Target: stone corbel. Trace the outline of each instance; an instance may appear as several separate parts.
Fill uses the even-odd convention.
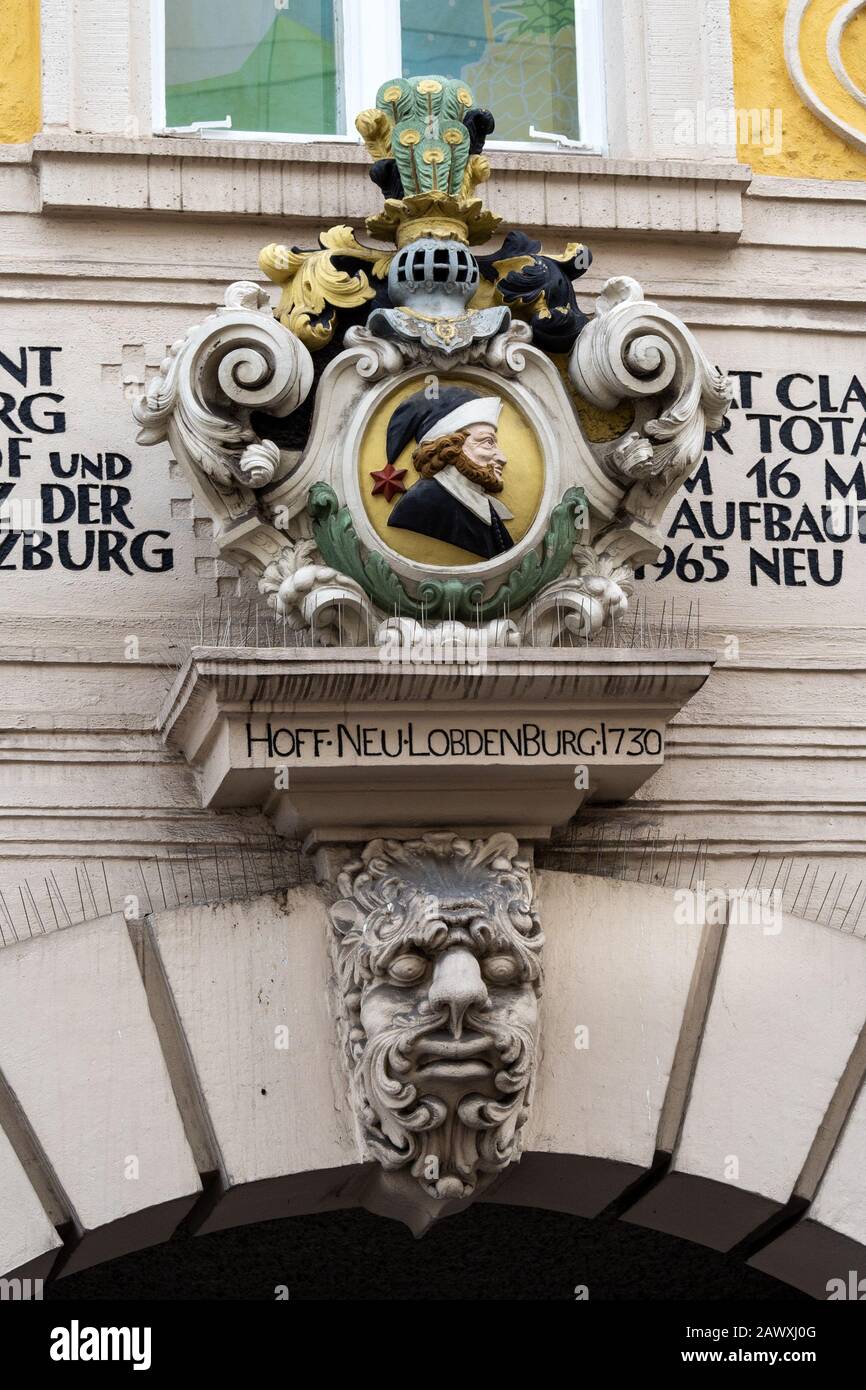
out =
[[[609,279],[596,302],[596,315],[581,332],[571,355],[568,372],[578,392],[601,409],[611,409],[628,398],[637,402],[637,428],[611,446],[602,460],[609,473],[630,488],[623,503],[632,515],[653,525],[658,522],[675,491],[699,463],[707,431],[719,428],[733,396],[730,380],[711,365],[688,328],[672,313],[644,299],[640,284],[627,276]],[[655,414],[660,400],[663,413]]]
[[[337,876],[338,899],[331,908],[335,1008],[342,1036],[348,1085],[361,1147],[383,1170],[365,1202],[373,1209],[401,1217],[420,1235],[439,1216],[468,1201],[521,1154],[521,1132],[529,1115],[537,1065],[543,934],[534,904],[532,870],[513,836],[504,832],[473,840],[451,833],[429,833],[411,841],[375,839]]]
[[[253,412],[262,411],[282,418],[290,414],[305,400],[313,383],[313,365],[309,352],[296,336],[274,319],[267,295],[252,282],[236,282],[226,290],[224,306],[173,344],[156,377],[132,410],[141,427],[137,440],[144,445],[168,440],[177,459],[186,464],[208,507],[222,520],[241,515],[253,504],[254,493],[280,475],[280,450],[274,442],[260,439],[250,423]]]

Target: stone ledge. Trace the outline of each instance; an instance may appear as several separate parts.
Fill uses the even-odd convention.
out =
[[[115,212],[153,212],[213,217],[215,208],[232,217],[281,218],[326,225],[341,220],[358,223],[377,205],[378,194],[368,179],[370,160],[362,146],[346,143],[296,144],[173,138],[136,140],[44,133],[34,138],[32,158],[38,171],[43,211],[63,213],[97,208]],[[738,241],[743,229],[742,200],[752,175],[745,165],[688,161],[630,161],[552,153],[494,152],[486,199],[503,217],[505,225],[566,231],[618,230],[632,236],[637,230],[660,237],[704,237],[716,243]]]
[[[805,201],[863,203],[866,199],[866,182],[796,178],[766,175],[754,175],[749,190],[749,196],[753,198]]]
[[[565,825],[588,795],[604,802],[626,800],[663,762],[665,724],[708,679],[713,655],[693,650],[501,650],[488,652],[479,670],[443,663],[385,663],[376,649],[289,649],[282,651],[194,648],[160,714],[158,728],[200,773],[202,806],[262,808],[282,835],[301,836],[316,831],[333,840],[334,827],[392,824],[415,828],[439,824],[445,795],[453,824],[492,827],[513,824],[515,805],[529,839],[547,840],[553,826]],[[457,735],[452,755],[443,763],[438,744]],[[291,776],[285,783],[274,772],[291,760]],[[581,782],[574,775],[578,762],[589,770]],[[531,728],[532,744],[520,741]],[[272,726],[284,743],[273,742]]]

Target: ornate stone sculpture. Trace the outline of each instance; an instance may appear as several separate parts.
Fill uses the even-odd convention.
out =
[[[511,313],[504,305],[473,310],[466,307],[479,289],[480,272],[476,259],[457,241],[443,242],[432,236],[411,243],[392,259],[388,275],[388,291],[393,308],[377,308],[369,315],[368,326],[375,335],[441,354],[446,360],[477,342],[486,342],[509,328]]]
[[[259,583],[260,592],[273,597],[276,614],[286,619],[289,631],[308,629],[318,634],[323,645],[338,645],[344,633],[352,645],[371,645],[378,624],[373,609],[361,587],[334,569],[317,563],[318,551],[314,540],[303,540],[284,548],[265,570]]]
[[[842,42],[845,32],[866,8],[866,0],[836,0],[836,4],[820,7],[820,15],[810,11],[810,0],[787,0],[784,28],[784,53],[788,73],[801,100],[827,127],[857,150],[866,152],[866,92],[858,83],[856,69],[853,77],[847,66]],[[817,82],[812,64],[804,65],[802,46],[804,31],[817,18],[821,28],[812,31],[811,43],[824,51],[836,82]]]
[[[624,436],[606,454],[605,464],[627,485],[639,483],[628,495],[629,509],[653,520],[691,471],[701,452],[707,430],[718,429],[731,402],[731,381],[710,365],[690,331],[672,314],[645,300],[639,283],[622,275],[608,281],[596,303],[596,315],[578,339],[570,358],[569,373],[576,387],[593,404],[610,409],[626,398],[654,407],[662,401],[665,409],[654,419],[644,408],[641,428]]]
[[[512,836],[505,834],[470,841],[453,834],[432,834],[410,842],[375,840],[338,877],[339,900],[331,908],[333,956],[346,1061],[361,1144],[384,1168],[437,1203],[469,1198],[519,1155],[522,1127],[528,1117],[537,1060],[542,932],[533,904],[531,873]]]
[[[178,457],[227,497],[239,487],[259,488],[272,481],[279,466],[280,450],[272,441],[259,439],[249,421],[253,411],[265,410],[278,417],[289,415],[304,401],[313,383],[313,363],[304,345],[274,320],[266,294],[254,283],[241,281],[228,286],[223,307],[203,324],[175,342],[143,399],[133,405],[133,414],[142,427],[138,441],[149,445],[168,439]]]
[[[494,118],[475,108],[465,83],[433,76],[386,82],[357,125],[375,161],[370,175],[385,197],[384,210],[367,218],[367,231],[397,248],[367,247],[344,225],[323,232],[314,251],[271,244],[260,253],[260,268],[282,291],[273,313],[261,288],[244,281],[228,288],[225,307],[174,345],[160,375],[134,409],[146,444],[167,438],[216,524],[216,540],[226,558],[251,574],[288,627],[329,643],[373,646],[390,620],[471,625],[530,646],[588,640],[623,613],[631,591],[634,565],[654,561],[663,540],[657,528],[669,499],[700,459],[706,430],[720,426],[731,388],[676,316],[644,300],[640,285],[625,275],[607,281],[589,319],[577,303],[573,283],[589,269],[592,255],[578,240],[553,255],[520,230],[509,231],[499,251],[476,258],[470,247],[489,239],[500,221],[476,196],[490,169],[482,150]],[[343,347],[318,381],[308,439],[284,423],[313,389],[310,353],[335,341]],[[476,401],[477,421],[457,417],[467,400]],[[601,428],[588,437],[582,422],[591,410]]]
[[[401,707],[391,781],[384,762],[375,764],[381,786],[369,788],[355,775],[367,762],[366,735],[341,753],[325,729],[314,729],[314,754],[288,791],[274,791],[263,737],[198,739],[211,763],[208,784],[220,798],[231,759],[245,763],[243,786],[266,786],[268,812],[280,827],[303,825],[341,857],[368,815],[407,839],[375,839],[339,873],[331,915],[335,997],[359,1142],[376,1164],[364,1201],[422,1230],[443,1211],[472,1198],[519,1156],[536,1071],[542,938],[528,863],[520,856],[511,808],[531,788],[528,825],[542,837],[573,814],[582,797],[561,728],[540,765],[546,781],[529,783],[515,735],[536,717],[536,665],[555,701],[582,710],[583,662],[574,654],[533,651],[586,643],[624,618],[637,565],[656,559],[667,500],[700,460],[706,431],[719,427],[732,393],[685,325],[623,275],[606,282],[589,318],[577,302],[575,284],[591,265],[590,251],[576,239],[555,255],[517,229],[491,255],[474,255],[501,222],[476,195],[490,170],[482,148],[494,122],[459,81],[433,76],[387,82],[357,125],[375,161],[371,172],[386,201],[366,229],[389,246],[368,247],[342,224],[322,232],[315,250],[271,244],[260,253],[259,268],[281,291],[274,311],[262,289],[246,281],[229,287],[224,307],[176,343],[136,411],[145,444],[167,440],[215,523],[216,544],[227,559],[252,576],[284,625],[304,643],[361,649],[320,660],[274,658],[261,681],[277,681],[293,718],[298,697],[365,716],[378,683]],[[465,712],[483,706],[490,687],[510,752],[488,752],[486,722],[481,763],[465,763],[467,785],[456,787],[426,762],[414,782],[414,697]],[[216,714],[228,730],[242,705],[238,690],[263,691],[254,654],[245,653],[243,682]],[[472,825],[480,838],[418,830],[440,816]],[[650,774],[623,756],[612,783],[618,793]],[[644,758],[654,768],[663,743],[652,712],[641,732],[658,740]],[[619,673],[601,685],[605,701],[630,699]],[[325,347],[331,359],[313,386],[312,353]],[[580,758],[615,759],[602,741]],[[311,393],[314,409],[294,415]]]

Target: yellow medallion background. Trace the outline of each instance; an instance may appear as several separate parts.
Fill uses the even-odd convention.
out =
[[[394,392],[381,403],[370,420],[361,445],[359,457],[359,484],[368,520],[385,545],[411,561],[422,564],[461,567],[482,564],[484,560],[463,549],[404,529],[388,527],[388,518],[399,497],[395,496],[389,504],[381,494],[372,496],[373,481],[370,474],[385,467],[387,428],[393,412],[403,401],[423,388],[423,382],[416,380]],[[528,421],[512,403],[504,398],[497,435],[507,459],[503,492],[497,495],[514,514],[514,519],[505,524],[516,543],[524,536],[537,514],[544,486],[544,464],[540,445]],[[411,441],[395,463],[395,468],[408,470],[403,481],[408,489],[419,477],[411,462],[415,444]],[[495,390],[477,382],[454,378],[442,381],[442,386],[464,387],[480,394],[499,395]]]

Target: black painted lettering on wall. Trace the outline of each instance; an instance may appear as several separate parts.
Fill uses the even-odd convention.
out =
[[[866,378],[797,371],[780,376],[759,371],[731,370],[735,391],[734,403],[721,428],[706,435],[704,458],[676,501],[667,523],[666,543],[655,565],[641,568],[637,576],[661,580],[671,576],[687,584],[720,583],[745,574],[752,588],[831,588],[843,582],[850,557],[866,540]],[[743,478],[749,495],[741,495]]]
[[[92,571],[132,576],[138,572],[158,574],[173,570],[174,558],[168,530],[136,530],[134,518],[134,469],[132,459],[115,449],[84,453],[59,445],[68,428],[66,401],[60,386],[61,346],[22,345],[0,355],[0,571]]]

